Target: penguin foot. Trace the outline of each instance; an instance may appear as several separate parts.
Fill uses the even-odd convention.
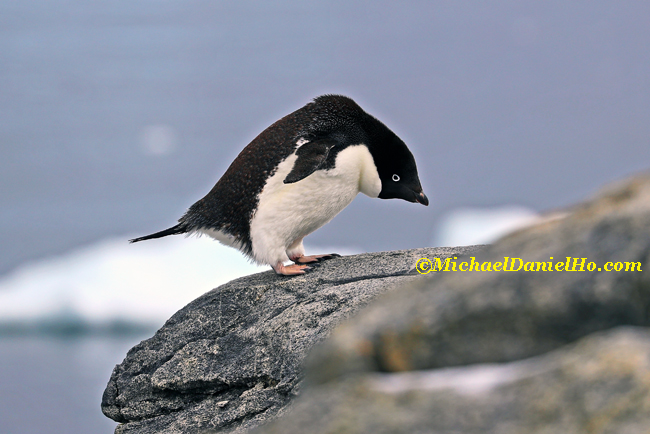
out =
[[[296,263],[291,265],[285,266],[280,262],[273,267],[277,274],[282,275],[290,276],[295,275],[299,275],[304,274],[313,270],[313,266],[301,265]]]
[[[292,258],[290,259],[297,264],[310,264],[317,263],[334,258],[341,257],[341,255],[334,253],[329,254],[315,255],[307,256],[303,256]]]

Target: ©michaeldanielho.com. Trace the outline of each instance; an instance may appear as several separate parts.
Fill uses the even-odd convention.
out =
[[[549,261],[525,261],[521,258],[515,257],[504,257],[504,261],[476,261],[475,257],[458,261],[456,257],[443,259],[435,257],[432,262],[429,258],[422,258],[417,261],[416,268],[420,274],[426,274],[432,271],[436,272],[443,271],[537,271],[618,271],[642,271],[641,262],[607,262],[600,266],[586,258],[579,258],[567,257],[559,262],[550,256]]]

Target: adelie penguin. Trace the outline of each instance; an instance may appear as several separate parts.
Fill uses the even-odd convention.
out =
[[[257,263],[271,265],[278,274],[287,275],[303,274],[313,269],[309,265],[337,256],[337,254],[305,256],[303,241],[305,237],[327,223],[350,203],[359,192],[373,198],[389,199],[396,198],[428,206],[428,200],[422,189],[413,155],[402,140],[381,122],[367,113],[349,97],[325,94],[271,125],[245,147],[208,194],[190,207],[174,227],[130,241],[135,242],[177,234],[206,234],[227,245],[238,249]],[[295,263],[286,266],[287,260]]]

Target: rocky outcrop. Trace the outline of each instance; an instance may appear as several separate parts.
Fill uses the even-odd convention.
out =
[[[644,328],[617,328],[606,332],[593,334],[574,343],[535,358],[510,363],[386,374],[372,373],[348,376],[345,381],[336,381],[306,389],[288,416],[254,433],[378,433],[457,433],[514,434],[579,433],[644,434],[650,431],[650,332]]]
[[[356,312],[378,295],[412,280],[423,278],[414,269],[415,261],[424,256],[451,257],[476,251],[477,246],[449,249],[441,248],[366,254],[339,258],[324,262],[315,272],[299,277],[278,276],[271,271],[235,280],[203,295],[176,313],[154,336],[131,349],[122,363],[115,368],[103,396],[102,409],[105,415],[120,423],[115,433],[197,433],[212,430],[220,432],[243,432],[247,428],[254,427],[279,415],[300,389],[303,361],[313,346],[325,339],[336,325]]]
[[[478,271],[433,273],[431,277],[414,280],[402,288],[387,293],[348,322],[338,327],[327,341],[313,352],[307,364],[304,392],[286,416],[256,431],[263,433],[477,433],[650,433],[650,284],[650,174],[644,174],[605,189],[593,199],[508,236],[475,256],[475,262],[494,264],[515,257],[535,268],[535,262],[554,264],[567,261],[578,270],[584,257],[584,271]]]
[[[257,433],[499,433],[650,433],[650,250],[650,173],[611,186],[589,201],[543,219],[484,248],[428,249],[360,255],[326,261],[314,274],[286,279],[270,272],[242,278],[207,293],[175,314],[155,336],[132,349],[123,363],[115,368],[101,404],[106,415],[120,422],[117,433],[176,433],[243,432],[251,429]],[[465,261],[488,271],[444,271],[418,275],[413,266],[421,258],[450,258],[449,270]],[[502,271],[506,259],[520,258],[521,271]]]

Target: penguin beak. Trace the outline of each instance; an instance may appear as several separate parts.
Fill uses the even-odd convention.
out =
[[[417,202],[426,206],[430,205],[429,204],[429,201],[426,195],[422,192],[421,191],[418,195],[416,192],[416,200]]]

